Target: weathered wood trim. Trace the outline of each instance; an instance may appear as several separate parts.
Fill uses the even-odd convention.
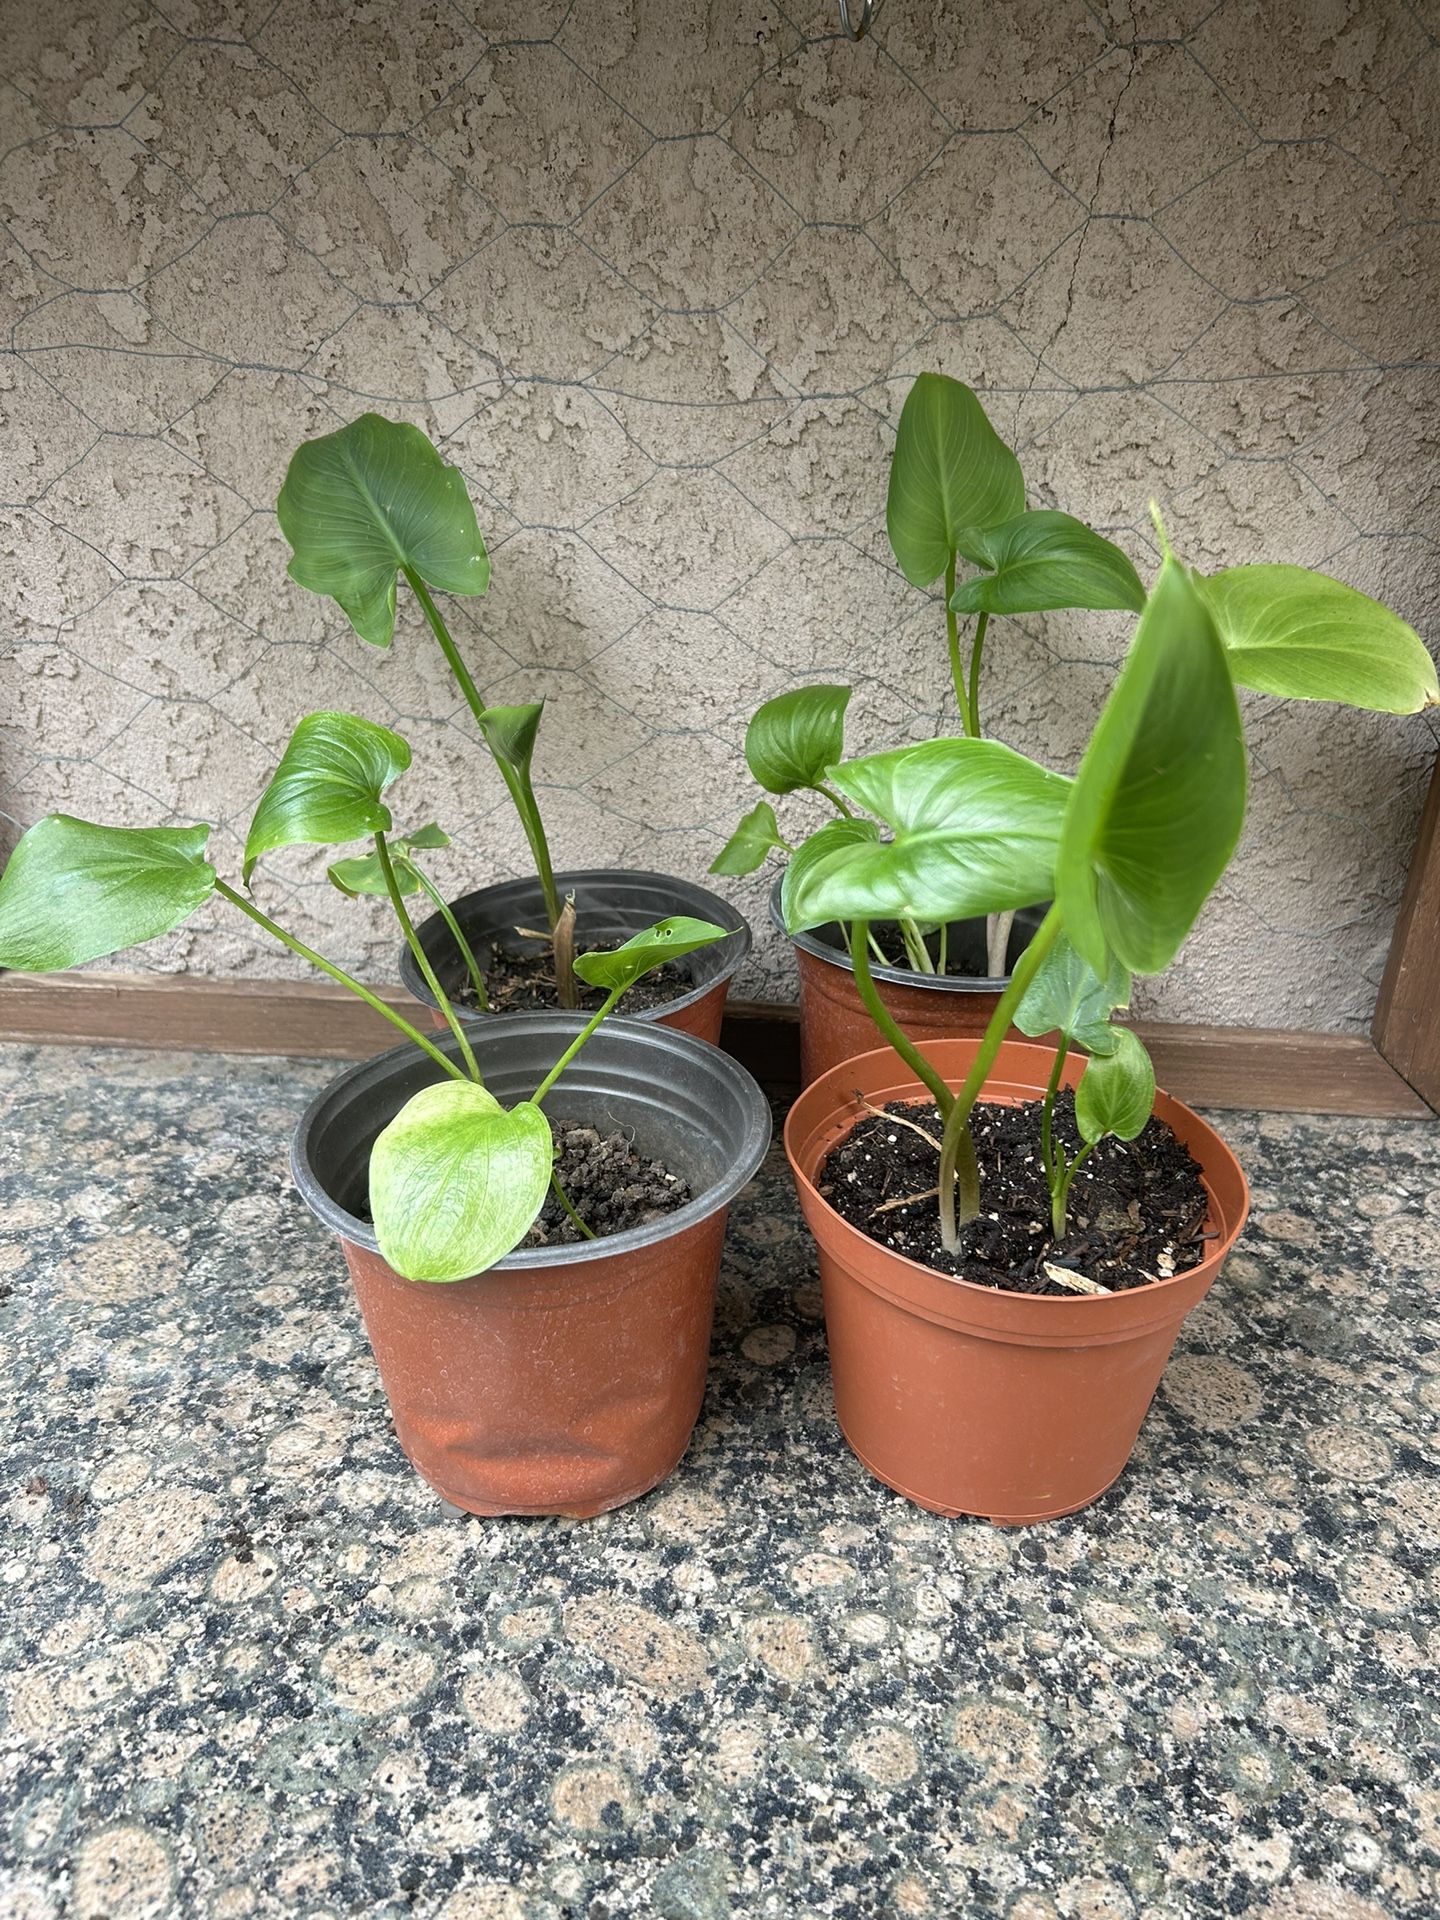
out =
[[[1371,1032],[1377,1051],[1431,1106],[1440,1110],[1440,761],[1437,757],[1381,986]]]

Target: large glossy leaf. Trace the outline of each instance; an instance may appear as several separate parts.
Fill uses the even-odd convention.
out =
[[[1068,1042],[1093,1053],[1114,1051],[1117,1030],[1109,1023],[1112,1012],[1130,1005],[1131,975],[1115,960],[1103,978],[1088,964],[1062,932],[1048,950],[1013,1017],[1016,1025],[1032,1038],[1056,1031]]]
[[[807,908],[812,889],[822,895],[835,871],[844,871],[857,846],[877,844],[881,829],[869,818],[841,818],[830,821],[807,837],[792,855],[785,868],[781,888],[781,911],[785,926],[793,933],[821,924],[834,916],[808,917]]]
[[[1135,1138],[1143,1129],[1153,1110],[1155,1091],[1154,1067],[1143,1044],[1129,1028],[1112,1029],[1113,1044],[1107,1052],[1094,1054],[1085,1067],[1075,1095],[1076,1120],[1082,1139],[1091,1144],[1109,1134],[1127,1140]]]
[[[1440,704],[1435,663],[1417,633],[1381,603],[1328,576],[1290,565],[1256,565],[1232,568],[1195,582],[1224,644],[1233,678],[1242,685],[1280,697],[1329,701],[1376,711],[1409,713]]]
[[[246,842],[243,871],[246,884],[260,855],[281,847],[304,844],[338,845],[390,827],[393,819],[381,795],[410,764],[410,746],[396,733],[356,715],[327,711],[306,716],[297,726],[254,815]]]
[[[389,839],[388,847],[397,884],[402,894],[409,895],[421,890],[421,879],[411,858],[412,852],[444,848],[450,844],[450,837],[433,823],[411,833]],[[359,895],[384,896],[389,892],[377,852],[332,863],[327,870],[327,877],[342,892],[352,897]]]
[[[634,935],[617,949],[577,955],[573,971],[587,984],[607,990],[625,989],[661,965],[727,937],[725,929],[691,916],[672,916]]]
[[[789,871],[787,924],[791,933],[836,919],[910,918],[923,922],[941,922],[1034,904],[1052,894],[1055,856],[1071,782],[996,742],[963,739],[934,741],[845,763],[831,771],[831,781],[845,796],[884,821],[894,834],[892,840],[834,839],[825,856]]]
[[[494,756],[517,773],[526,773],[530,766],[545,704],[541,702],[509,706],[490,706],[480,717],[482,732]]]
[[[760,867],[771,851],[784,848],[786,844],[780,834],[774,809],[769,802],[763,801],[756,804],[742,819],[726,844],[709,868],[711,874],[738,876],[752,873]]]
[[[381,1253],[399,1275],[414,1281],[451,1282],[483,1272],[515,1248],[538,1215],[548,1190],[553,1163],[553,1141],[548,1121],[536,1106],[524,1101],[507,1112],[482,1086],[448,1079],[416,1094],[378,1136],[371,1154],[369,1184],[372,1215]]]
[[[1219,638],[1196,588],[1179,563],[1167,556],[1119,676],[1089,742],[1070,797],[1056,872],[1056,898],[1068,937],[1097,973],[1105,974],[1115,958],[1137,973],[1155,973],[1168,966],[1234,851],[1244,819],[1246,759],[1236,695]]]
[[[57,813],[42,820],[22,835],[0,879],[0,968],[44,972],[78,966],[165,934],[186,920],[213,892],[217,875],[205,856],[210,826],[125,828],[98,825]]]
[[[957,612],[1009,615],[1052,609],[1142,610],[1146,593],[1133,565],[1122,550],[1068,514],[1048,509],[1024,513],[996,527],[964,529],[957,544],[964,556],[990,571],[958,586],[950,605]]]
[[[300,585],[336,600],[362,639],[388,646],[394,629],[397,571],[407,567],[432,588],[468,596],[486,591],[490,566],[462,474],[446,463],[419,429],[369,412],[337,432],[304,443],[293,456],[276,505],[280,525],[294,552],[287,571]]]
[[[756,711],[747,728],[745,744],[746,761],[757,782],[771,793],[784,794],[822,782],[828,768],[844,757],[844,719],[852,689],[841,685],[819,684],[796,689],[766,702]]]
[[[1024,509],[1024,481],[1019,462],[993,429],[977,397],[966,385],[945,375],[926,372],[917,377],[902,410],[891,467],[887,504],[887,529],[896,560],[911,584],[925,588],[945,572],[963,530],[991,526],[1010,520]]]

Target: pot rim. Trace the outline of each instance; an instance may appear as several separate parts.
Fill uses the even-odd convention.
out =
[[[722,963],[712,976],[666,1002],[627,1017],[643,1022],[660,1022],[696,1004],[732,978],[750,952],[754,934],[747,918],[729,901],[696,882],[644,869],[601,868],[568,870],[554,874],[555,885],[562,896],[566,888],[631,880],[664,888],[684,887],[714,903],[713,923],[726,926],[726,937],[710,949]],[[416,1000],[438,1010],[438,1005],[415,960],[408,943],[400,943],[400,979],[407,992]],[[464,908],[504,888],[531,885],[539,895],[539,881],[533,876],[523,875],[504,881],[495,881],[446,902],[451,912],[461,919]],[[456,1007],[458,1016],[469,1023],[507,1017],[482,1013],[478,1009]],[[424,944],[427,932],[441,922],[437,911],[416,927],[417,935]]]
[[[698,1196],[659,1220],[594,1240],[567,1245],[516,1249],[485,1271],[521,1272],[538,1268],[579,1267],[628,1254],[680,1235],[729,1206],[758,1170],[772,1141],[773,1123],[768,1099],[748,1071],[718,1048],[683,1031],[613,1014],[595,1034],[608,1033],[623,1046],[650,1047],[656,1056],[647,1069],[652,1079],[664,1078],[665,1056],[680,1057],[728,1082],[746,1115],[746,1133],[741,1148],[722,1177]],[[309,1135],[324,1121],[326,1107],[347,1084],[370,1076],[382,1086],[391,1067],[415,1066],[418,1051],[413,1042],[407,1041],[350,1067],[330,1081],[309,1101],[292,1134],[289,1163],[296,1190],[315,1217],[343,1240],[383,1258],[373,1225],[360,1220],[332,1197],[315,1174],[308,1148]],[[489,1015],[478,1041],[472,1036],[477,1053],[519,1031],[533,1038],[537,1022],[554,1022],[561,1036],[556,1052],[585,1025],[586,1016],[551,1011]],[[453,1035],[435,1036],[435,1045],[458,1062],[461,1054]]]
[[[938,1301],[969,1302],[1043,1321],[1063,1317],[1069,1326],[1088,1318],[1098,1334],[1097,1315],[1116,1312],[1117,1303],[1129,1303],[1130,1310],[1153,1301],[1160,1309],[1157,1319],[1170,1317],[1166,1301],[1193,1284],[1204,1271],[1217,1271],[1233,1248],[1249,1217],[1249,1188],[1242,1166],[1219,1132],[1183,1102],[1157,1088],[1155,1111],[1169,1123],[1162,1106],[1194,1126],[1195,1136],[1184,1144],[1197,1162],[1220,1237],[1199,1265],[1142,1287],[1104,1294],[1060,1298],[989,1287],[940,1271],[882,1245],[843,1218],[823,1196],[799,1157],[802,1126],[812,1137],[819,1128],[804,1109],[824,1107],[837,1118],[852,1095],[856,1067],[888,1057],[895,1063],[896,1084],[884,1090],[886,1098],[924,1097],[927,1091],[888,1044],[840,1063],[804,1088],[787,1113],[783,1134],[785,1152],[794,1177],[842,1241],[862,1249],[912,1287],[930,1287]],[[1007,1051],[1013,1063],[1017,1051],[1053,1061],[1053,1049],[1027,1041],[1005,1041],[997,1066],[981,1088],[1012,1104],[1043,1096],[1049,1072],[1029,1080],[1022,1065],[1008,1070],[1001,1064]],[[1238,1184],[1240,1200],[1234,1219],[1228,1222],[1216,1194],[1216,1175],[1221,1168]],[[919,1051],[934,1065],[936,1048],[978,1050],[978,1037],[915,1041]],[[876,1282],[876,1290],[915,1311],[918,1305]],[[1071,1052],[1063,1084],[1073,1084],[1071,1069],[1086,1057]]]
[[[1012,976],[1008,973],[997,976],[926,975],[908,969],[875,963],[870,970],[876,982],[938,994],[999,994],[1010,982]],[[847,949],[822,941],[814,929],[792,935],[786,927],[781,907],[781,896],[785,874],[782,869],[768,895],[768,912],[772,925],[797,949],[812,958],[853,975],[853,963]]]

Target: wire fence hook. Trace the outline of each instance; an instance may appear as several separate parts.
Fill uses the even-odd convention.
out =
[[[858,11],[858,25],[852,15],[851,0],[838,0],[842,27],[853,41],[858,41],[864,37],[872,22],[874,9],[873,0],[860,0]]]

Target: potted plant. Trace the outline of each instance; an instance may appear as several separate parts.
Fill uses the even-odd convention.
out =
[[[531,1008],[593,1009],[599,999],[573,966],[575,954],[619,941],[666,915],[684,914],[720,925],[724,939],[666,962],[646,983],[631,1012],[717,1041],[729,982],[748,951],[752,934],[744,917],[720,896],[693,883],[649,872],[591,869],[555,873],[533,780],[533,756],[545,702],[493,706],[482,696],[445,621],[436,594],[481,595],[489,585],[490,561],[463,478],[417,428],[370,413],[329,435],[303,443],[292,458],[276,504],[280,526],[293,550],[287,571],[299,585],[334,600],[362,640],[387,648],[393,639],[400,577],[414,595],[506,787],[526,836],[536,870],[529,878],[483,887],[449,903],[431,892],[435,910],[417,930],[429,971],[408,942],[401,950],[401,978],[440,1029],[447,1023],[429,974],[434,972],[463,1017]],[[382,889],[383,877],[371,874],[370,890]]]
[[[301,720],[254,813],[238,889],[207,860],[208,825],[119,829],[53,814],[23,835],[0,881],[0,967],[43,972],[80,965],[168,932],[217,896],[357,996],[400,1031],[407,1043],[338,1076],[297,1127],[291,1161],[301,1197],[340,1238],[404,1451],[445,1499],[476,1512],[594,1514],[635,1497],[666,1476],[686,1449],[703,1394],[714,1291],[729,1202],[755,1172],[770,1137],[768,1105],[739,1064],[685,1032],[607,1016],[631,988],[661,965],[722,940],[724,929],[687,916],[660,920],[613,950],[575,956],[576,975],[601,996],[593,1014],[506,1015],[467,1025],[430,974],[448,1035],[432,1038],[272,919],[247,893],[256,863],[274,849],[301,844],[339,846],[365,835],[409,949],[420,948],[405,902],[418,836],[397,834],[385,794],[412,757],[401,736],[355,715],[324,711]]]
[[[1246,757],[1236,686],[1396,713],[1440,704],[1435,668],[1417,634],[1383,607],[1340,583],[1292,566],[1244,566],[1201,579],[1167,552],[1129,651],[1073,780],[974,734],[829,766],[823,776],[853,814],[822,827],[791,855],[783,897],[790,931],[845,922],[856,987],[885,1046],[828,1069],[803,1092],[787,1120],[786,1143],[806,1219],[818,1243],[838,1416],[852,1447],[878,1477],[927,1507],[1018,1523],[1065,1514],[1095,1499],[1122,1471],[1181,1324],[1214,1280],[1246,1217],[1246,1183],[1233,1155],[1205,1121],[1156,1090],[1144,1046],[1111,1016],[1128,1003],[1131,977],[1168,967],[1235,849],[1245,813]],[[875,989],[868,948],[877,920],[938,924],[1049,900],[980,1038],[914,1041]],[[1013,1019],[1025,1033],[1059,1035],[1047,1048],[1006,1039]]]
[[[1061,609],[1140,611],[1146,598],[1134,566],[1119,548],[1067,513],[1025,509],[1025,482],[1018,459],[996,434],[973,390],[949,376],[922,372],[909,391],[898,424],[887,497],[887,530],[896,562],[910,583],[924,590],[943,580],[949,672],[963,737],[982,739],[982,663],[991,622],[998,617]],[[874,988],[907,1033],[918,1038],[982,1033],[1040,916],[1027,906],[935,925],[922,919],[881,920],[872,925],[868,943]],[[840,834],[853,809],[825,776],[844,756],[844,723],[850,688],[818,684],[794,690],[762,705],[747,730],[745,758],[756,781],[771,796],[810,791],[834,809]],[[807,1081],[866,1046],[870,1019],[853,976],[848,930],[836,922],[795,931],[788,922],[783,875],[771,891],[770,916],[794,940],[799,978],[802,1081]],[[752,808],[711,867],[712,873],[737,875],[755,871],[772,851],[790,852],[769,799]],[[956,584],[961,560],[978,570]]]

